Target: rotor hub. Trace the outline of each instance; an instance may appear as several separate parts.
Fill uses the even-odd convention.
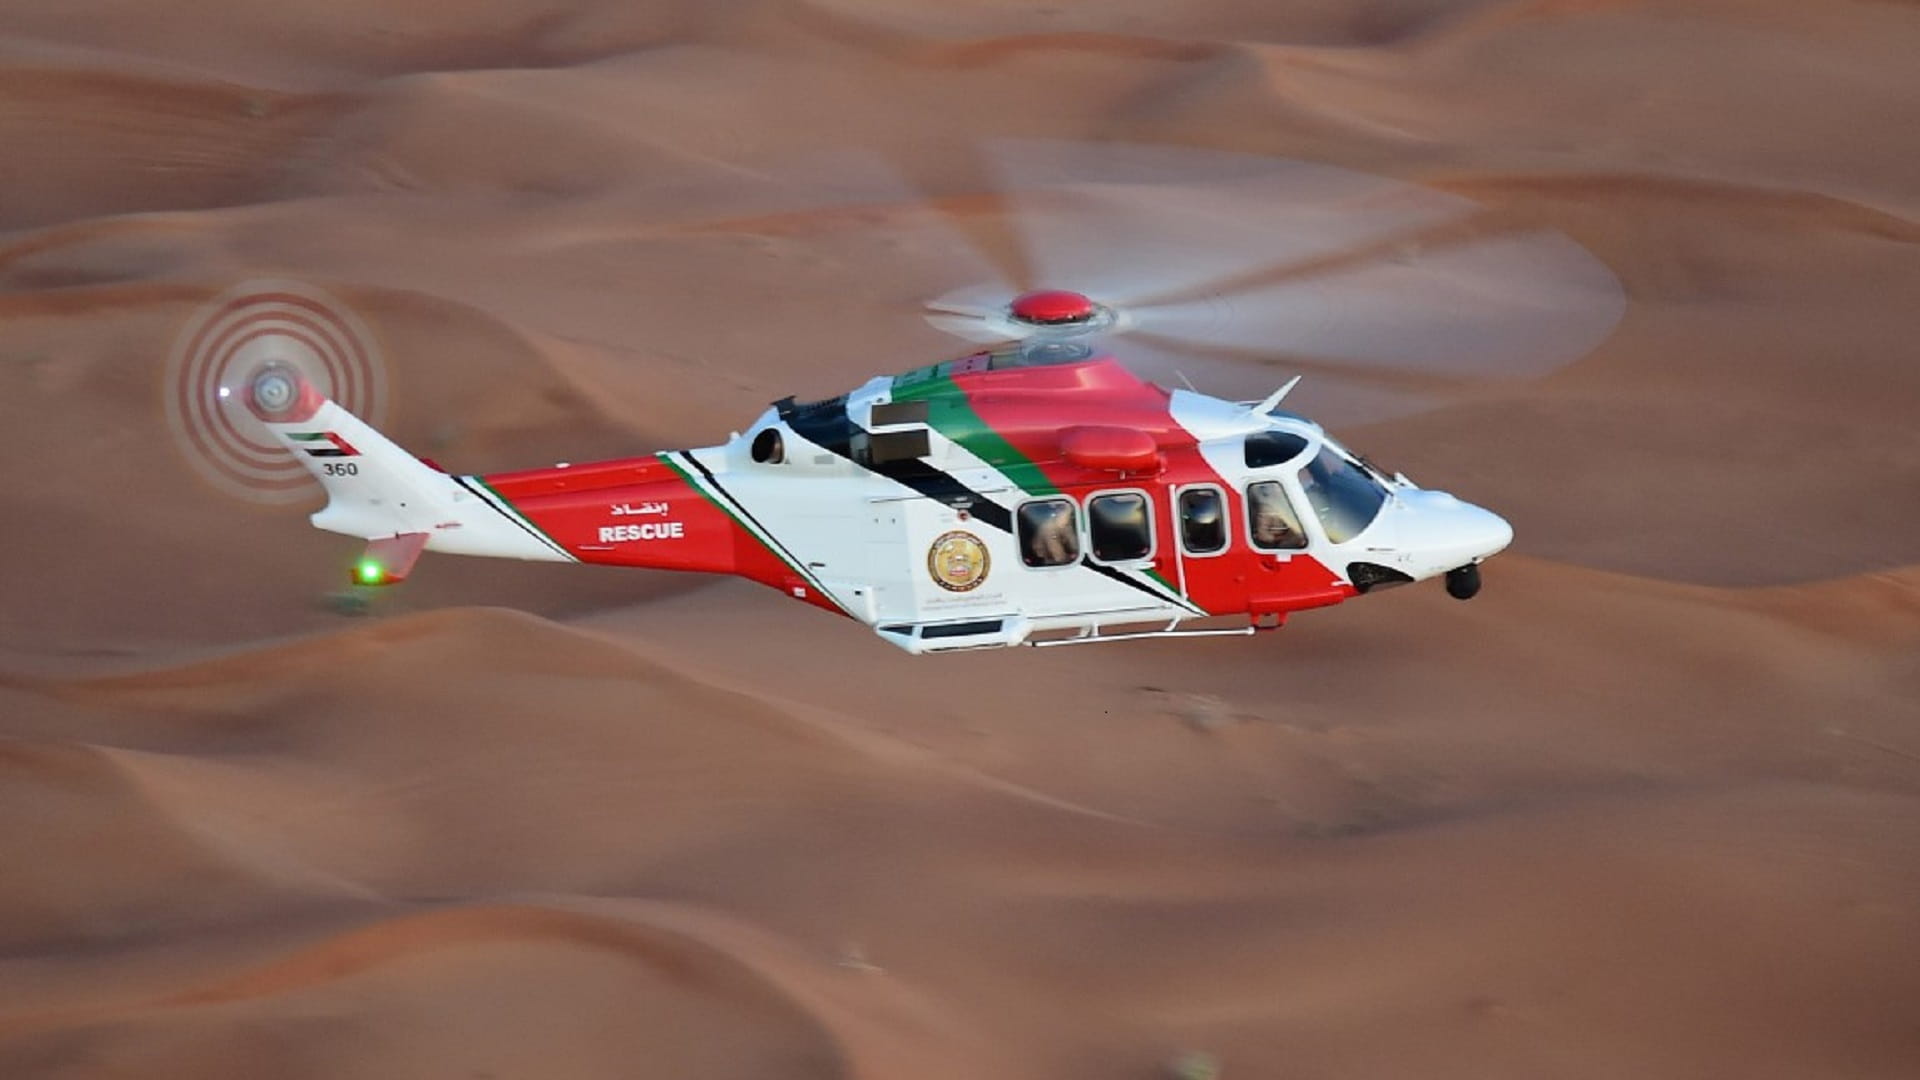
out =
[[[246,385],[245,400],[248,407],[261,421],[273,423],[299,422],[311,418],[326,401],[322,393],[296,370],[284,363],[270,362],[256,371]]]
[[[278,412],[287,408],[297,396],[297,386],[291,375],[284,371],[269,369],[256,377],[253,384],[254,398],[264,411]]]
[[[1015,321],[1039,327],[1075,327],[1089,325],[1099,316],[1101,309],[1087,295],[1067,290],[1039,290],[1025,293],[1014,299],[1009,306],[1008,312]]]

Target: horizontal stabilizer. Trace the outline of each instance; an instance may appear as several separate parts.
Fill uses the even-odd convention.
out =
[[[371,540],[354,569],[352,578],[356,584],[371,586],[397,584],[406,578],[426,547],[430,535],[421,531]]]

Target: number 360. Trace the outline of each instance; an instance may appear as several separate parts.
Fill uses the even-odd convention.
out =
[[[324,474],[330,476],[346,476],[357,475],[358,468],[356,463],[348,462],[328,462],[323,464]]]

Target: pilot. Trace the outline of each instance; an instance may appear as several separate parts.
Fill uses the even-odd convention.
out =
[[[1249,490],[1251,506],[1251,526],[1255,545],[1264,548],[1297,548],[1305,546],[1304,538],[1295,526],[1283,493],[1276,485],[1260,484]]]

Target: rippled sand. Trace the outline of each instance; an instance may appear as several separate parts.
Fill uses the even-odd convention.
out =
[[[428,5],[17,0],[0,13],[0,507],[0,1077],[1158,1077],[1183,1053],[1212,1055],[1225,1077],[1903,1077],[1920,1065],[1920,153],[1920,16],[1910,4],[1333,1],[1072,5],[782,2]],[[1492,339],[1512,360],[1441,384],[1395,373],[1368,385],[1419,394],[1418,410],[1357,408],[1342,433],[1390,466],[1508,514],[1519,538],[1469,606],[1428,587],[1373,596],[1255,638],[910,658],[847,623],[741,582],[433,557],[360,620],[329,611],[353,544],[210,486],[172,444],[163,406],[168,348],[207,299],[250,277],[307,280],[354,307],[386,355],[392,435],[457,470],[479,471],[717,442],[778,396],[822,396],[956,349],[920,317],[923,302],[988,281],[1097,266],[1096,219],[1034,251],[1035,177],[1009,179],[1007,146],[1084,155],[1070,187],[1134,153],[1196,169],[1224,159],[1337,170],[1470,215],[1470,231],[1366,252],[1417,266],[1441,243],[1547,233],[1592,253],[1621,306],[1585,331]],[[1191,214],[1202,260],[1247,237],[1301,240],[1243,201],[1169,179],[1137,207],[1150,222]],[[1205,389],[1261,394],[1295,368],[1228,349],[1196,369]],[[1339,364],[1304,356],[1300,407],[1341,408]],[[1338,258],[1273,286],[1324,297]]]

